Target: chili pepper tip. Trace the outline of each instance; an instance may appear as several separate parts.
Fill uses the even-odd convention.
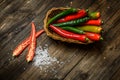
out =
[[[27,60],[28,64],[31,60]]]
[[[11,56],[15,57],[17,55],[14,54]]]
[[[99,19],[100,16],[100,12],[96,12],[98,13],[96,14]]]

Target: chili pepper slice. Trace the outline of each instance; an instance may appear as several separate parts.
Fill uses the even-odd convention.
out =
[[[32,25],[31,38],[30,40],[31,44],[30,42],[28,53],[26,57],[27,62],[28,62],[32,61],[35,54],[36,43],[36,39],[35,32],[36,32],[34,23],[32,21]]]
[[[100,16],[100,12],[89,12],[88,15],[91,19],[98,19]]]
[[[17,56],[21,54],[24,49],[30,44],[30,38],[31,36],[27,38],[18,45],[13,52],[13,56]],[[41,35],[44,31],[44,29],[42,29],[38,31],[35,36],[37,37]]]
[[[85,35],[91,40],[96,41],[103,40],[103,39],[100,34],[90,32],[86,32]]]
[[[61,27],[62,29],[76,33],[80,34],[84,34],[85,32],[82,30],[78,29],[74,27],[68,26],[64,26],[66,27]]]
[[[101,19],[96,19],[98,20],[89,20],[83,25],[92,25],[99,26],[104,23],[103,22]]]
[[[63,37],[72,39],[81,41],[82,42],[87,42],[89,39],[85,36],[87,35],[80,34],[76,34],[62,29],[58,27],[56,27],[52,25],[50,25],[50,27],[54,32]]]
[[[100,26],[82,26],[78,27],[75,27],[81,30],[90,32],[99,33],[103,30],[102,29]]]
[[[68,15],[63,18],[62,18],[57,21],[58,23],[65,22],[76,19],[84,17],[87,15],[88,9],[87,10],[81,9],[83,10],[80,10],[76,13]]]
[[[70,8],[70,9],[64,11],[56,15],[48,21],[47,25],[48,25],[58,19],[71,13],[74,13],[78,11],[78,10],[74,8]]]
[[[70,26],[79,25],[84,23],[89,20],[89,17],[83,17],[85,18],[81,18],[79,19],[66,22],[55,24],[52,25],[56,26],[60,26],[58,27],[66,26]]]

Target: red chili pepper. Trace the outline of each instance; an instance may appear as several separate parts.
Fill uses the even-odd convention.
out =
[[[96,19],[98,20],[89,20],[84,24],[87,25],[94,25],[99,26],[104,23],[103,22],[101,19]]]
[[[31,44],[30,42],[28,53],[26,58],[27,62],[28,62],[32,61],[35,53],[36,43],[36,39],[35,32],[36,32],[34,23],[32,21],[32,25],[31,38],[30,40]]]
[[[68,15],[63,18],[62,18],[57,21],[58,23],[65,22],[76,19],[83,17],[87,15],[88,10],[87,10],[81,9],[83,10],[79,10],[77,13]]]
[[[50,27],[54,32],[63,37],[72,39],[81,41],[82,42],[87,42],[88,40],[89,39],[85,36],[87,35],[76,34],[62,29],[58,27],[56,27],[52,25],[50,25]]]
[[[85,35],[91,40],[96,41],[103,40],[103,39],[100,34],[90,32],[86,32]]]
[[[26,38],[23,42],[18,45],[13,52],[13,56],[17,56],[21,54],[24,49],[30,44],[30,39],[31,35],[30,37]],[[39,30],[36,34],[35,36],[37,37],[41,35],[44,31],[43,29],[41,30]]]

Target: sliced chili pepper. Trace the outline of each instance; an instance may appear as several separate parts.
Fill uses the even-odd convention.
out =
[[[87,35],[77,34],[73,33],[62,29],[58,27],[56,27],[52,25],[50,25],[50,27],[54,32],[63,37],[72,39],[81,41],[82,42],[87,42],[89,39],[85,36]]]
[[[64,26],[66,27],[61,27],[62,29],[76,33],[81,34],[82,34],[86,33],[82,30],[75,28],[76,27]]]
[[[103,40],[103,39],[100,34],[90,32],[86,32],[85,35],[91,40],[96,41]]]
[[[89,20],[83,25],[94,25],[99,26],[104,23],[103,22],[101,19],[96,19],[98,20]]]
[[[91,32],[100,33],[102,30],[103,29],[99,26],[79,26],[81,27],[76,27],[79,29],[85,31]]]
[[[73,8],[66,10],[56,15],[48,21],[47,25],[48,25],[58,19],[71,13],[74,13],[78,11],[77,9]]]
[[[27,62],[28,62],[32,61],[35,54],[36,43],[36,39],[35,32],[36,32],[34,23],[32,21],[32,25],[31,38],[30,40],[31,44],[30,42],[28,53],[26,58]]]
[[[13,52],[13,56],[17,56],[21,54],[24,49],[30,44],[30,38],[31,36],[27,38],[23,41],[21,42],[23,43],[21,43],[17,46]],[[43,29],[41,30],[39,30],[36,34],[35,36],[37,37],[41,35],[44,31]]]
[[[79,25],[84,23],[89,20],[89,17],[83,17],[85,18],[81,18],[79,19],[66,22],[55,24],[52,25],[56,26],[60,26],[58,27],[66,26],[70,26]]]
[[[83,10],[80,10],[76,13],[68,15],[63,18],[62,18],[57,21],[58,23],[65,22],[76,19],[84,17],[87,15],[88,9],[87,10],[81,9]]]
[[[89,12],[88,15],[91,19],[98,19],[100,16],[100,12]]]

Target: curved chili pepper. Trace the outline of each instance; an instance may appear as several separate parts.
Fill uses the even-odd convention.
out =
[[[96,19],[98,20],[89,20],[83,25],[94,25],[99,26],[104,23],[103,22],[101,19]]]
[[[90,32],[99,33],[103,30],[102,29],[100,26],[79,26],[81,27],[76,27],[81,30]]]
[[[48,25],[58,19],[71,13],[74,13],[78,11],[77,9],[73,8],[66,10],[56,15],[48,21],[47,25]]]
[[[31,40],[30,38],[31,44],[30,42],[28,53],[26,57],[27,62],[28,62],[32,61],[35,53],[36,43],[36,39],[35,32],[36,32],[34,23],[32,21],[32,27],[31,36]]]
[[[88,9],[87,10],[81,9],[83,10],[80,10],[76,13],[68,15],[63,18],[62,18],[57,21],[58,23],[65,22],[76,19],[84,17],[87,15]]]
[[[89,12],[88,15],[91,19],[98,19],[100,16],[100,12]]]
[[[13,56],[17,56],[21,54],[22,52],[30,43],[31,36],[27,38],[23,41],[21,42],[23,43],[21,43],[17,46],[13,52]],[[40,30],[37,32],[35,36],[37,37],[43,33],[44,32],[43,28],[42,30]]]
[[[72,39],[81,41],[82,42],[87,42],[89,39],[85,36],[87,35],[82,35],[73,33],[62,29],[58,27],[56,27],[52,25],[50,25],[50,27],[54,32],[63,37]]]
[[[82,34],[86,33],[82,30],[75,28],[76,27],[64,26],[66,27],[61,27],[62,29],[76,33],[81,34]]]
[[[52,24],[55,26],[60,26],[58,27],[66,26],[70,26],[79,25],[84,23],[89,20],[89,17],[86,17],[79,19],[66,22],[56,24]]]
[[[91,40],[96,41],[103,40],[103,39],[100,34],[90,32],[86,32],[85,35]]]

